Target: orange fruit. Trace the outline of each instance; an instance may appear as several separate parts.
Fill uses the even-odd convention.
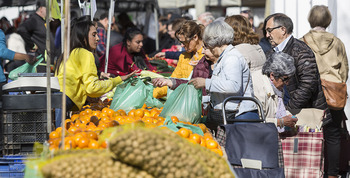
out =
[[[87,134],[87,138],[95,140],[99,139],[98,138],[98,136],[96,132],[88,132]]]
[[[108,114],[106,112],[103,112],[101,113],[100,114],[101,119],[103,117],[108,117]]]
[[[98,149],[99,147],[98,141],[94,140],[95,139],[90,139],[88,146],[88,148],[93,149]]]
[[[214,149],[218,148],[218,144],[215,140],[211,139],[207,139],[209,140],[206,140],[206,147],[210,149]]]
[[[48,142],[50,146],[53,145],[55,145],[55,140],[51,139],[49,139]]]
[[[128,116],[130,116],[134,117],[135,115],[135,111],[137,110],[133,109],[129,111]]]
[[[150,111],[146,110],[144,112],[144,117],[150,117],[151,115]]]
[[[108,117],[106,116],[102,116],[104,117],[101,117],[100,122],[102,122],[106,123],[111,121],[112,120]]]
[[[179,129],[176,133],[182,137],[187,138],[190,136],[190,130],[185,128],[180,128],[182,129]]]
[[[200,145],[204,147],[206,147],[206,142],[203,137],[202,139],[201,137],[201,140]]]
[[[85,109],[86,114],[88,115],[92,115],[93,111],[90,109]]]
[[[201,137],[203,136],[199,136],[201,135],[194,133],[196,134],[191,134],[189,137],[189,139],[194,141],[194,143],[200,144],[201,142]]]
[[[214,149],[209,149],[212,151],[220,155],[221,156],[223,156],[223,153],[221,149],[216,149],[218,148]]]
[[[78,142],[78,147],[81,148],[87,148],[89,144],[89,140],[90,141],[87,137],[81,137]]]
[[[64,150],[68,150],[73,148],[69,145],[64,145],[63,151]]]
[[[97,110],[95,111],[93,111],[92,115],[95,116],[100,117],[100,115],[101,111]]]
[[[112,116],[113,118],[119,116],[121,116],[120,112],[116,111],[112,114]]]
[[[159,111],[157,109],[153,108],[151,111],[150,116],[154,117],[158,117],[159,115]],[[157,116],[155,115],[158,114]]]
[[[107,148],[108,143],[107,143],[106,139],[105,141],[102,141],[100,145],[101,148]]]
[[[205,135],[203,136],[205,140],[213,139],[213,135],[212,137],[211,133],[207,132],[203,134]]]
[[[121,109],[120,109],[116,112],[119,112],[121,116],[126,116],[127,115],[125,111]]]
[[[81,111],[79,114],[79,116],[83,116],[87,115],[86,111]]]
[[[115,111],[111,109],[108,108],[107,113],[109,117],[112,117]]]
[[[62,131],[62,127],[57,127],[55,131],[59,133],[63,132]]]
[[[206,134],[207,128],[204,124],[201,123],[197,124],[199,128],[200,127],[204,134],[205,132]]]
[[[54,131],[52,131],[49,135],[50,140],[51,139],[54,139],[59,138],[60,134],[58,132]]]
[[[108,113],[106,112],[110,109],[106,107],[102,109],[102,113]]]
[[[73,114],[70,119],[73,121],[74,121],[79,118],[79,114]]]
[[[148,106],[144,103],[142,107],[144,109]]]
[[[138,117],[142,117],[140,118],[144,117],[144,111],[142,109],[139,109],[135,110],[135,111],[134,115]]]
[[[117,116],[113,119],[119,122],[120,121],[124,119],[123,116]]]
[[[76,143],[75,142],[74,137],[66,137],[64,141],[65,143],[65,145],[69,145],[71,149],[72,148],[75,148],[76,147]]]
[[[171,119],[173,123],[175,123],[179,122],[179,119],[175,116],[171,116]]]

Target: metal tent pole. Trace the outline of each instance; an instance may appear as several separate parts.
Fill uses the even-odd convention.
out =
[[[66,39],[64,44],[63,63],[63,78],[62,97],[62,115],[61,119],[62,127],[62,143],[64,143],[65,135],[65,129],[66,109],[66,96],[65,92],[66,84],[66,62],[69,56],[69,52],[70,34],[70,23],[65,23],[64,30],[65,30],[64,37]],[[63,0],[65,1],[64,6],[65,9],[64,14],[65,22],[69,22],[70,20],[70,0]],[[63,149],[65,144],[62,144],[61,147]]]
[[[51,0],[46,0],[46,12],[47,10],[46,17],[46,54],[48,54],[44,57],[48,57],[46,59],[46,69],[47,87],[47,93],[46,91],[47,97],[47,129],[48,133],[50,133],[52,128],[51,106],[51,75],[50,64],[51,60],[50,55],[51,51],[50,46],[50,24],[49,26],[50,21],[51,5],[50,5]]]
[[[114,13],[115,0],[110,0],[110,6],[108,18],[108,23],[107,40],[106,46],[105,61],[105,71],[103,72],[107,73],[108,66],[109,50],[110,40],[110,36],[111,30],[112,20]]]

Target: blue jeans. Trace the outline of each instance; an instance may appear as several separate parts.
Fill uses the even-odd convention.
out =
[[[235,119],[239,120],[250,119],[256,119],[256,120],[260,119],[259,117],[258,110],[254,110],[254,111],[245,112],[241,114],[240,115],[235,117]],[[242,122],[235,122],[238,123],[244,123]]]
[[[62,110],[61,108],[55,108],[55,124],[56,128],[61,126]],[[70,117],[69,116],[69,113],[71,109],[75,106],[74,102],[67,96],[66,97],[66,118]]]

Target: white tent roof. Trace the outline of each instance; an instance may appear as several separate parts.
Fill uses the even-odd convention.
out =
[[[196,2],[202,2],[206,3],[206,6],[230,7],[231,6],[264,6],[265,4],[265,0],[158,0],[158,4],[160,8],[177,8],[186,7],[195,6]]]

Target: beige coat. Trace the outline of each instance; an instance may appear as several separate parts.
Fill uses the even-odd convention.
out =
[[[250,67],[250,71],[254,72],[260,69],[262,69],[262,67],[266,60],[266,58],[265,54],[260,46],[261,45],[253,45],[245,43],[241,43],[243,44],[236,45],[235,47],[245,58],[247,62],[249,67]]]
[[[258,73],[259,71],[261,75],[257,76],[251,76],[256,79],[253,83],[253,87],[255,96],[262,104],[264,112],[266,118],[266,122],[270,122],[275,123],[276,127],[277,125],[277,118],[275,118],[278,101],[278,97],[273,90],[270,80],[266,75],[263,75],[261,70],[257,71],[252,75],[256,75],[260,74]],[[290,113],[286,111],[288,116]]]
[[[317,66],[318,67],[321,79],[323,79],[334,82],[346,82],[348,78],[348,74],[349,70],[348,61],[344,45],[341,40],[332,34],[324,31],[311,30],[300,39],[302,40],[312,49],[315,54]]]

